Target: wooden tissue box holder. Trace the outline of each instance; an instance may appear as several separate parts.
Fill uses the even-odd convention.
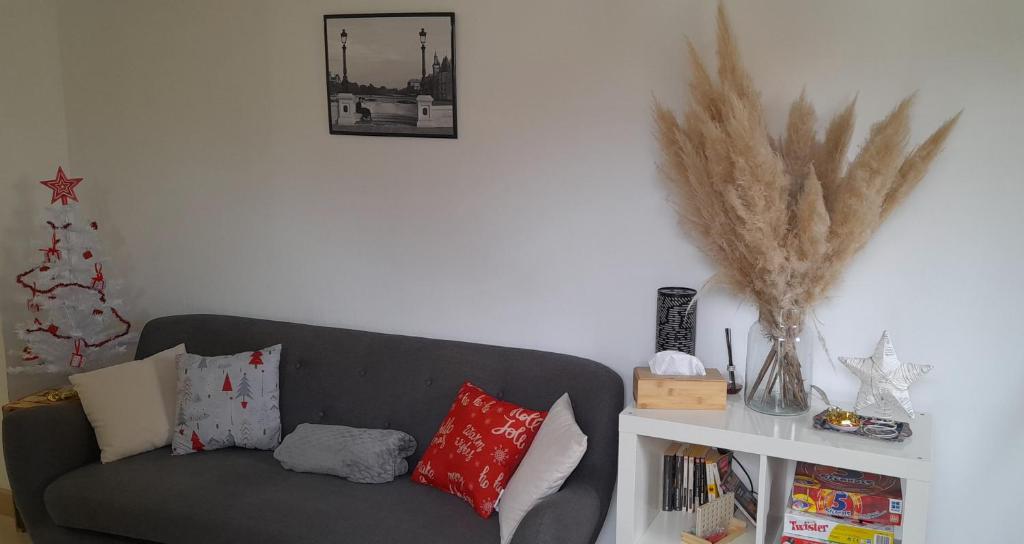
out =
[[[654,375],[648,367],[636,367],[633,376],[633,390],[637,408],[646,409],[726,410],[727,382],[717,369],[707,369],[705,376]]]

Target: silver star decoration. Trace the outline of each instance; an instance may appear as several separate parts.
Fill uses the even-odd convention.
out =
[[[880,403],[883,415],[888,416],[889,407],[893,401],[901,407],[912,420],[915,416],[909,393],[909,387],[919,378],[931,370],[933,366],[899,362],[892,342],[886,330],[882,335],[872,355],[868,357],[840,357],[841,363],[860,379],[861,385],[856,403],[856,412]]]

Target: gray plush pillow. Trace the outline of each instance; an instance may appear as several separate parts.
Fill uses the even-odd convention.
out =
[[[336,425],[321,425],[305,423],[299,425],[294,432],[288,435],[274,453],[274,457],[287,469],[294,471],[335,475],[359,483],[383,483],[391,481],[408,470],[408,462],[404,459],[416,450],[416,440],[404,432],[393,430],[362,429]]]

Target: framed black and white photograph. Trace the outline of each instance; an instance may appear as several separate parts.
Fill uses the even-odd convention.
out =
[[[329,126],[331,134],[449,138],[457,138],[455,35],[455,13],[408,13],[324,15],[324,29]]]

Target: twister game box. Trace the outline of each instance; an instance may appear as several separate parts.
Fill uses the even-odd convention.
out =
[[[781,542],[788,544],[802,544],[820,542],[832,544],[895,544],[897,540],[896,528],[891,526],[842,520],[829,517],[788,510],[785,515]]]

